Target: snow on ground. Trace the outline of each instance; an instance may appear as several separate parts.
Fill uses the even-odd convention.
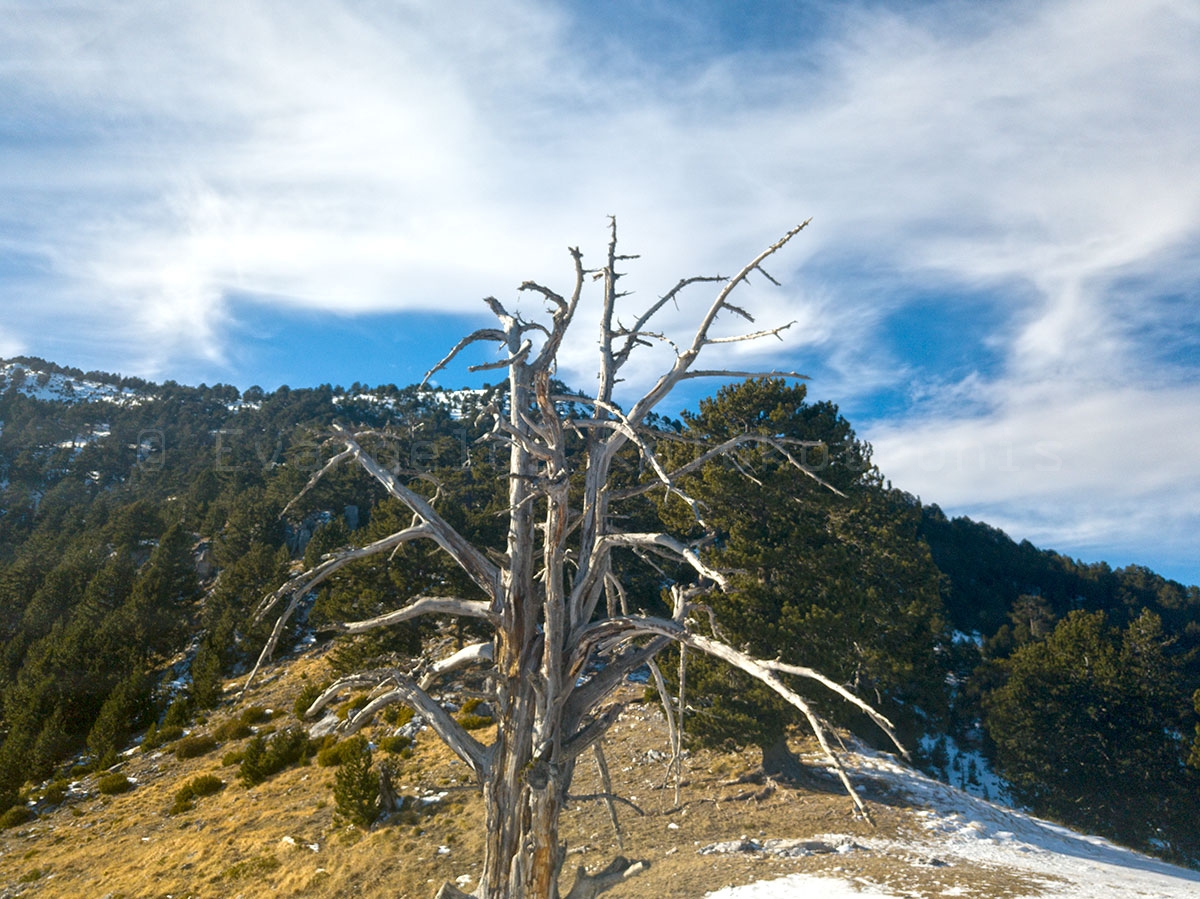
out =
[[[992,769],[986,757],[979,751],[962,749],[952,737],[928,735],[920,739],[920,745],[928,756],[937,757],[939,749],[945,760],[940,773],[940,779],[957,787],[974,796],[1006,806],[1011,806],[1015,804],[1011,796],[1009,784]]]
[[[895,894],[880,892],[873,888],[856,886],[846,881],[808,875],[797,874],[771,881],[765,881],[738,888],[730,888],[707,894],[710,899],[778,899],[895,899]]]
[[[862,752],[855,760],[858,772],[904,791],[911,799],[929,837],[910,841],[855,836],[853,842],[905,865],[903,858],[924,853],[954,865],[955,860],[1005,870],[1022,872],[1042,882],[1042,888],[1032,895],[1061,899],[1193,899],[1200,897],[1200,874],[1117,846],[1101,838],[1078,834],[1066,828],[991,803],[934,780],[897,762],[892,756]],[[708,899],[892,899],[905,896],[876,886],[829,877],[796,874],[776,880],[725,889],[708,894]],[[851,840],[847,836],[825,835],[819,839],[831,844]]]

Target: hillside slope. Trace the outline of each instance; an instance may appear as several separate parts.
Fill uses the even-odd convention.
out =
[[[792,742],[812,766],[804,785],[763,781],[752,754],[695,753],[687,758],[679,805],[667,772],[665,724],[657,707],[640,702],[642,686],[630,683],[623,698],[631,702],[604,748],[616,790],[630,805],[618,805],[619,840],[603,804],[582,797],[601,789],[591,760],[581,764],[575,788],[580,798],[563,822],[572,865],[602,866],[618,853],[651,861],[650,870],[608,894],[616,899],[697,899],[708,894],[727,899],[847,896],[1140,896],[1149,899],[1180,899],[1200,892],[1200,875],[975,799],[899,764],[893,757],[857,748],[848,756],[876,823],[861,821],[802,736]],[[326,897],[430,897],[444,880],[469,888],[479,868],[481,804],[462,767],[428,731],[418,734],[411,758],[395,757],[397,791],[410,798],[405,811],[364,831],[336,820],[332,792],[335,768],[296,766],[249,790],[236,781],[236,769],[222,764],[222,756],[246,746],[248,737],[232,738],[201,757],[179,761],[169,745],[149,753],[132,748],[117,768],[136,784],[128,794],[103,796],[93,774],[75,782],[57,807],[42,801],[35,821],[0,833],[0,897],[248,897],[266,895]],[[289,710],[304,687],[326,677],[327,658],[320,653],[276,665],[240,707],[229,697],[196,731],[214,733],[250,705]],[[227,783],[218,794],[197,800],[192,811],[171,811],[178,788],[199,774],[214,774]],[[295,719],[280,710],[266,727],[285,727]]]

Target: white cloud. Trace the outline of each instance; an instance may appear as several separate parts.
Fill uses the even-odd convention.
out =
[[[0,326],[0,357],[10,357],[23,354],[23,346],[19,341],[11,336]]]
[[[125,368],[158,375],[182,359],[223,361],[232,325],[230,296],[251,296],[284,309],[477,311],[488,292],[516,304],[515,286],[530,276],[566,291],[572,268],[565,247],[579,242],[592,262],[604,253],[606,214],[620,215],[624,249],[644,255],[628,265],[632,305],[649,302],[683,275],[732,271],[800,218],[815,220],[770,269],[785,287],[758,284],[747,298],[764,326],[797,319],[786,344],[726,347],[721,361],[825,370],[816,394],[848,404],[900,383],[918,402],[912,419],[870,424],[887,472],[908,489],[1067,528],[1044,504],[1075,508],[1078,527],[1112,518],[1087,497],[1109,489],[1103,448],[1120,434],[1088,416],[1121,416],[1114,395],[1136,403],[1145,428],[1160,428],[1198,403],[1178,372],[1179,347],[1195,346],[1200,321],[1159,307],[1165,292],[1192,293],[1200,252],[1200,128],[1193,109],[1200,80],[1200,16],[1186,0],[1017,2],[981,5],[830,4],[826,31],[797,48],[719,32],[701,18],[645,36],[623,28],[621,46],[581,29],[579,9],[541,2],[353,4],[331,0],[221,4],[142,2],[88,7],[10,4],[1,18],[3,125],[23,137],[0,148],[0,250],[34,262],[48,277],[13,286],[12,345],[48,327],[74,327],[122,350]],[[977,347],[996,363],[952,375],[886,340],[912,297],[933,292],[942,304],[977,303],[996,325]],[[999,481],[991,471],[923,472],[913,452],[931,444],[1035,447],[1049,432],[1079,464],[1055,473],[1033,470]],[[563,377],[589,384],[595,337],[586,326],[563,354]],[[1119,480],[1129,505],[1178,507],[1142,476]],[[662,324],[680,337],[712,293],[698,288]],[[1155,463],[1177,484],[1197,474],[1175,447]],[[632,389],[654,373],[646,361],[630,373]]]
[[[1002,395],[986,415],[884,424],[870,433],[879,465],[895,483],[954,514],[964,514],[1008,529],[1013,536],[1095,560],[1116,545],[1123,546],[1124,561],[1152,558],[1169,559],[1179,571],[1195,570],[1195,535],[1200,526],[1200,460],[1194,450],[1200,443],[1200,392],[1186,388],[1149,389],[1122,385],[1115,378],[1108,388],[1082,393],[1077,385],[1014,388],[1010,385],[990,385]]]

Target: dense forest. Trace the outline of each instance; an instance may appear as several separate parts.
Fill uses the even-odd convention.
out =
[[[808,403],[804,388],[773,380],[726,387],[678,421],[662,420],[660,456],[678,467],[714,444],[748,431],[806,441],[802,459],[785,460],[762,445],[695,468],[686,484],[721,537],[705,551],[732,575],[731,590],[712,599],[712,627],[738,646],[817,668],[876,704],[892,718],[927,769],[948,777],[947,746],[977,750],[1004,777],[1015,799],[1039,813],[1193,865],[1200,857],[1200,589],[1168,581],[1146,569],[1083,564],[964,518],[952,518],[893,487],[871,462],[870,449],[831,403]],[[366,430],[376,456],[424,490],[458,529],[483,547],[501,548],[505,482],[474,423],[476,410],[505,400],[499,388],[454,392],[360,386],[274,390],[157,384],[20,357],[0,363],[0,810],[17,805],[30,787],[74,767],[106,768],[146,729],[170,726],[222,701],[222,681],[252,665],[270,626],[251,617],[258,600],[306,560],[395,531],[403,512],[365,474],[336,473],[281,515],[328,454],[322,444],[335,421]],[[403,594],[471,591],[458,568],[430,549],[404,548],[393,565],[366,561],[348,567],[313,595],[287,639],[331,639],[320,628],[331,621],[380,613]],[[690,738],[699,742],[759,746],[765,766],[785,772],[794,764],[782,739],[794,719],[783,705],[736,674],[693,658],[687,670]],[[381,636],[334,639],[335,664],[349,671],[382,655],[418,653],[424,631],[404,624]],[[656,608],[673,571],[634,558],[621,576],[631,607]],[[638,514],[685,535],[695,521],[678,500],[649,496]],[[871,727],[832,701],[820,712],[871,740]],[[631,456],[624,487],[650,476]]]

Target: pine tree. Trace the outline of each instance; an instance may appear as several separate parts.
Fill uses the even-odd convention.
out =
[[[150,679],[141,671],[135,671],[120,682],[107,698],[87,736],[88,748],[98,760],[122,749],[136,729],[147,721],[153,708]]]
[[[341,753],[342,762],[337,771],[334,789],[334,796],[338,812],[347,822],[367,828],[379,817],[379,777],[372,766],[372,753],[364,737],[356,736],[349,739],[347,747]]]
[[[1003,665],[1008,680],[985,698],[985,726],[995,747],[999,768],[1013,786],[1015,795],[1037,811],[1074,825],[1091,828],[1148,849],[1163,831],[1187,838],[1188,821],[1200,810],[1196,797],[1197,780],[1184,769],[1185,746],[1173,733],[1180,720],[1177,665],[1167,653],[1159,617],[1146,611],[1123,631],[1111,626],[1104,612],[1073,611],[1061,621],[1047,639],[1022,646]]]
[[[714,460],[680,484],[703,505],[704,522],[718,530],[719,565],[733,571],[730,590],[710,599],[721,635],[757,655],[779,655],[783,660],[821,670],[860,695],[870,696],[914,738],[945,710],[944,674],[929,663],[943,632],[938,572],[916,535],[920,508],[910,497],[886,489],[870,462],[869,450],[831,403],[808,403],[804,386],[766,379],[726,387],[688,416],[679,441],[667,439],[665,455],[673,465],[696,456],[695,447],[754,433],[762,439],[727,459]],[[759,745],[767,768],[796,770],[783,740],[794,718],[787,705],[743,673],[698,656],[689,662],[688,679],[705,700],[686,728],[689,735],[707,744]],[[694,513],[681,503],[668,498],[662,513],[676,528],[684,528]],[[822,711],[850,726],[864,722],[837,700]],[[799,448],[791,446],[782,454],[780,440],[805,441]]]

